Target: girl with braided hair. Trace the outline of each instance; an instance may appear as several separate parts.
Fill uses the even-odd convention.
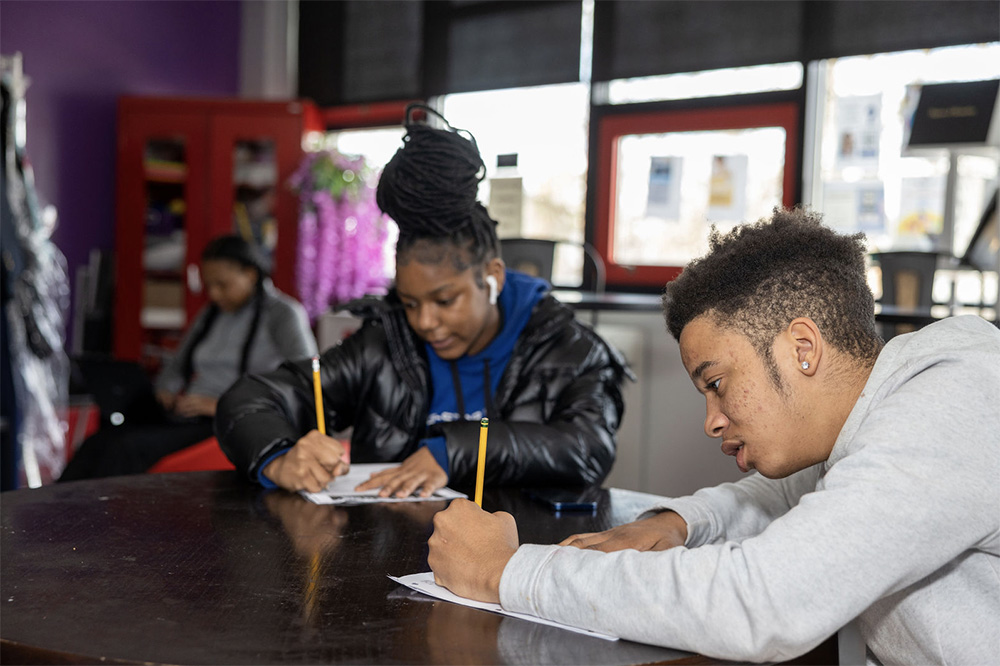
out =
[[[252,245],[238,235],[216,237],[207,244],[201,255],[201,272],[209,302],[199,313],[185,335],[176,354],[166,362],[155,382],[157,399],[165,410],[142,423],[105,427],[83,442],[60,477],[60,481],[144,472],[165,456],[212,436],[212,418],[215,413],[218,396],[241,375],[275,369],[283,360],[311,356],[317,349],[303,305],[273,287],[266,264]]]
[[[322,355],[321,376],[325,421],[338,431],[353,427],[350,453],[352,462],[402,461],[402,465],[370,478],[360,489],[379,488],[383,496],[427,495],[444,486],[469,487],[475,480],[480,419],[490,418],[486,466],[487,484],[564,485],[600,483],[610,470],[615,456],[615,434],[623,412],[620,384],[629,373],[620,354],[550,295],[548,283],[504,268],[494,223],[476,197],[485,169],[472,135],[449,126],[439,129],[411,120],[418,107],[408,109],[404,144],[385,167],[377,191],[378,206],[399,225],[395,288],[384,298],[365,298],[350,308],[365,320],[360,330]],[[347,469],[342,443],[317,432],[311,370],[308,362],[292,362],[272,373],[243,378],[222,397],[216,417],[216,436],[235,466],[263,485],[316,492]]]

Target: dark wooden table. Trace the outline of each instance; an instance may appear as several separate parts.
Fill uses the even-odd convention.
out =
[[[243,482],[231,471],[133,476],[69,483],[4,493],[0,498],[2,517],[0,663],[67,663],[274,664],[299,663],[404,664],[562,664],[715,663],[699,656],[625,641],[611,642],[559,629],[434,600],[407,590],[385,576],[427,571],[426,557],[432,517],[446,502],[344,507],[314,505],[291,493],[267,492]],[[524,542],[550,543],[573,533],[605,528],[627,521],[649,496],[623,491],[605,491],[597,514],[556,516],[515,490],[486,490],[484,508],[514,513]]]

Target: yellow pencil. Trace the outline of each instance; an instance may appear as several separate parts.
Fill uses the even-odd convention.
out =
[[[323,408],[322,392],[319,368],[319,357],[317,356],[312,358],[312,366],[317,425],[317,430],[324,435],[326,434],[325,425],[325,420]]]
[[[318,596],[318,587],[321,559],[320,554],[317,550],[311,554],[305,597],[305,609],[307,625],[312,623]],[[326,434],[320,373],[319,357],[315,355],[312,359],[312,370],[317,423],[317,429],[322,435]]]
[[[481,426],[479,444],[475,496],[475,502],[481,509],[482,505],[482,497],[484,481],[485,461],[488,427],[489,423],[488,418],[481,419]]]

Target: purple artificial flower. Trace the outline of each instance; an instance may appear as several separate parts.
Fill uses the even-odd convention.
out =
[[[388,234],[387,221],[375,202],[376,180],[362,157],[347,157],[332,149],[306,154],[288,182],[299,194],[299,233],[297,253],[296,280],[300,298],[313,324],[329,308],[368,294],[384,293],[390,281],[385,269]]]

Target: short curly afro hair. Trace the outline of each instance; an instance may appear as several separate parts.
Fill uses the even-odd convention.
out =
[[[746,336],[759,354],[777,374],[771,351],[775,337],[795,318],[805,316],[816,322],[826,340],[835,347],[865,364],[872,364],[884,345],[875,328],[873,296],[866,279],[864,234],[840,235],[823,225],[820,215],[800,208],[790,209],[775,208],[772,217],[739,226],[724,235],[713,228],[709,238],[710,250],[708,254],[691,262],[676,279],[667,285],[663,299],[667,328],[678,341],[685,326],[700,315],[709,313],[730,328]]]

